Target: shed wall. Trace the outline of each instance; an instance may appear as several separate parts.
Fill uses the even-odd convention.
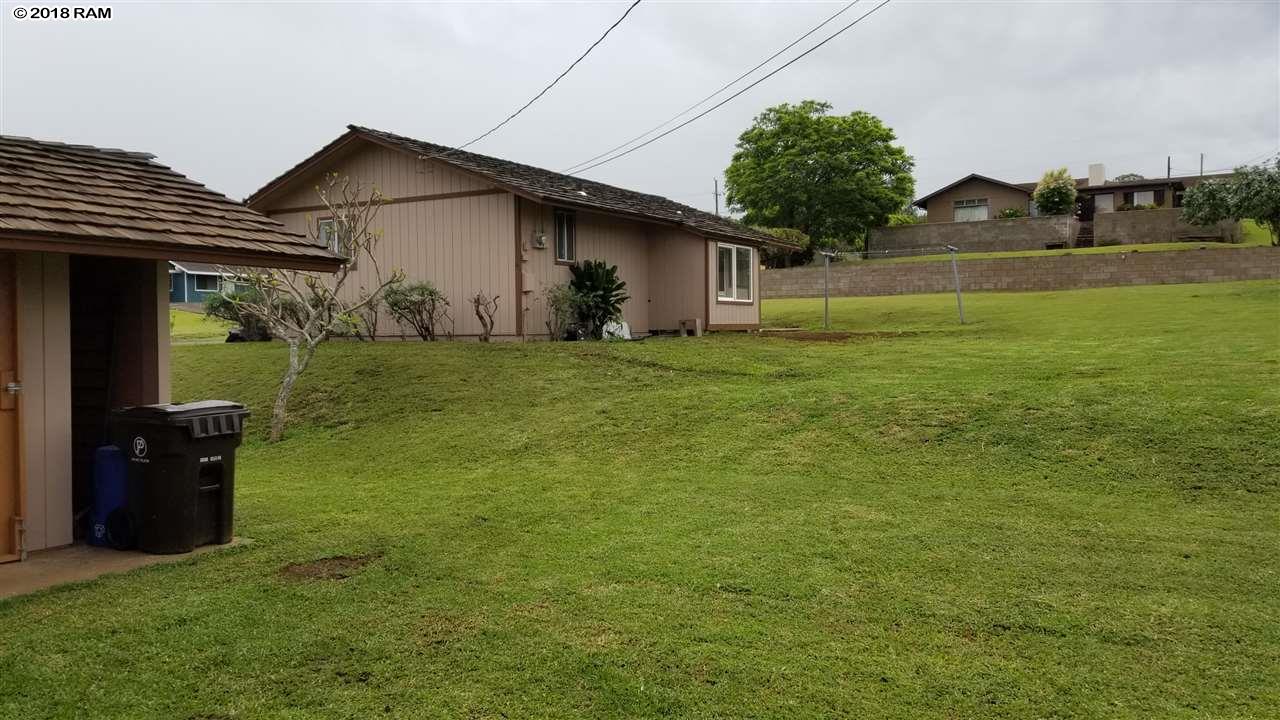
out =
[[[19,379],[23,386],[21,401],[21,435],[26,479],[25,546],[28,551],[70,544],[73,538],[71,442],[71,394],[69,348],[68,257],[63,254],[25,252],[17,254],[17,287],[19,355]]]

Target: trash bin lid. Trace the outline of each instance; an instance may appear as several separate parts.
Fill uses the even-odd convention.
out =
[[[243,404],[219,400],[207,400],[180,404],[159,404],[130,407],[118,410],[114,414],[135,419],[141,419],[178,424],[186,424],[185,421],[197,417],[228,414],[247,414],[248,412]]]
[[[192,437],[199,438],[241,434],[243,427],[243,420],[250,413],[242,404],[226,401],[208,400],[182,404],[161,404],[130,407],[114,411],[112,416],[135,422],[151,423],[186,428]]]

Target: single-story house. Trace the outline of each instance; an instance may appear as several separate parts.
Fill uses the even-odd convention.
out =
[[[185,261],[181,263],[170,261],[169,266],[169,303],[203,303],[206,297],[219,292],[227,283],[234,284],[234,276],[214,264],[189,262]]]
[[[0,561],[20,559],[29,551],[69,544],[75,538],[74,517],[90,500],[92,450],[101,443],[110,409],[169,401],[168,261],[302,269],[330,273],[342,262],[331,251],[154,161],[149,154],[0,136]]]
[[[654,195],[632,191],[502,159],[459,150],[353,124],[348,131],[247,198],[246,205],[283,223],[290,232],[322,237],[329,220],[314,188],[331,171],[380,190],[386,198],[375,223],[383,232],[377,252],[381,269],[403,269],[409,281],[429,281],[445,294],[452,304],[455,336],[477,336],[481,328],[467,301],[479,291],[500,298],[493,336],[520,339],[547,335],[544,289],[570,278],[568,266],[581,260],[602,260],[617,266],[630,298],[622,312],[634,335],[679,329],[683,321],[697,321],[710,330],[751,330],[760,326],[759,249],[765,245],[783,245],[772,237],[730,220]],[[406,330],[385,318],[379,322],[379,336],[406,336]],[[361,267],[349,291],[374,284],[370,267]]]
[[[1013,183],[973,173],[913,201],[914,205],[926,211],[928,223],[981,221],[998,217],[1001,211],[1015,209],[1032,216],[1038,215],[1032,196],[1038,182]],[[1095,214],[1137,207],[1180,208],[1185,190],[1204,180],[1227,175],[1188,176],[1114,181],[1106,180],[1104,164],[1091,164],[1088,177],[1075,179],[1078,196],[1076,215],[1083,222],[1091,221]]]

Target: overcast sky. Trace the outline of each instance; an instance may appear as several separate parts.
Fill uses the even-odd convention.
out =
[[[829,101],[837,112],[868,111],[887,123],[917,162],[917,196],[973,171],[1017,182],[1037,179],[1045,168],[1065,165],[1081,177],[1090,162],[1105,162],[1109,178],[1124,171],[1160,176],[1171,154],[1175,173],[1194,174],[1203,151],[1207,169],[1222,168],[1280,150],[1280,5],[1276,2],[914,2],[895,0],[858,26],[710,115],[645,149],[586,174],[590,178],[712,208],[712,182],[730,161],[737,135],[767,106],[810,98]],[[113,7],[111,21],[17,21],[8,1],[0,25],[0,132],[152,152],[162,162],[232,197],[241,199],[356,123],[450,145],[462,143],[498,122],[553,78],[623,12],[627,3],[131,3],[83,1]],[[472,150],[557,170],[586,159],[666,119],[769,55],[841,7],[842,3],[665,2],[645,0],[592,54],[537,104]],[[875,5],[865,0],[790,54]]]

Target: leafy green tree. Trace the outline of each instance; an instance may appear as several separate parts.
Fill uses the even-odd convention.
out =
[[[1123,173],[1113,178],[1113,182],[1117,182],[1138,181],[1147,179],[1143,175],[1136,173]]]
[[[1280,245],[1280,157],[1268,163],[1237,168],[1232,176],[1225,179],[1205,181],[1187,190],[1183,200],[1182,216],[1189,222],[1198,225],[1211,225],[1224,220],[1237,221],[1250,218],[1268,229],[1273,245]]]
[[[1065,167],[1054,170],[1046,171],[1033,193],[1033,198],[1040,215],[1063,215],[1073,212],[1077,195],[1075,181]]]
[[[626,283],[618,278],[618,267],[598,260],[586,260],[570,266],[571,279],[569,284],[577,298],[577,319],[584,333],[593,339],[602,339],[605,325],[622,317],[622,306],[630,297],[625,293]]]
[[[798,230],[790,228],[778,228],[756,227],[755,229],[773,236],[793,246],[792,248],[784,248],[773,246],[765,246],[760,249],[761,262],[768,268],[780,268],[806,265],[812,261],[814,252],[809,236]]]
[[[844,115],[830,115],[831,104],[807,99],[795,105],[785,103],[764,110],[739,137],[735,154],[726,172],[726,197],[731,209],[744,213],[744,221],[751,225],[795,229],[810,237],[830,239],[849,246],[859,246],[869,228],[885,225],[889,216],[907,204],[914,194],[913,160],[896,141],[894,132],[873,115],[859,111]]]

